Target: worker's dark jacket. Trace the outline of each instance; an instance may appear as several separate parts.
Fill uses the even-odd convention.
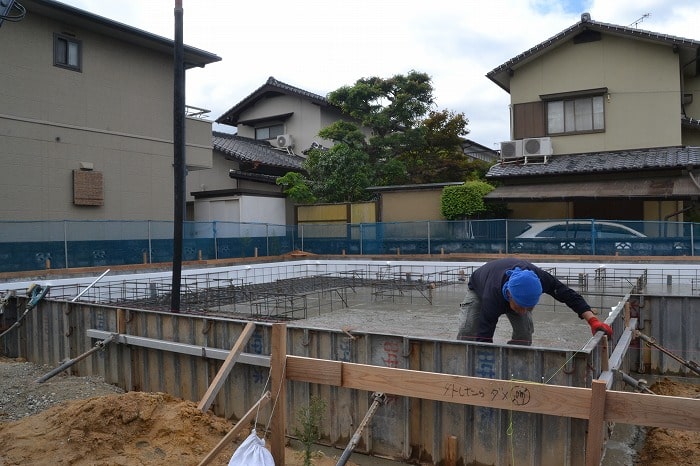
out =
[[[514,258],[504,258],[488,262],[474,271],[471,275],[468,284],[469,288],[475,292],[481,299],[481,315],[477,334],[477,338],[482,341],[491,341],[495,331],[498,319],[502,315],[508,312],[513,312],[510,308],[508,301],[503,296],[502,288],[507,278],[505,272],[517,267],[534,271],[541,281],[543,293],[548,294],[558,301],[564,303],[581,317],[584,312],[590,310],[590,307],[581,295],[564,284],[552,275],[529,262]]]

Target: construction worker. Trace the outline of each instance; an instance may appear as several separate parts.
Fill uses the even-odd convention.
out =
[[[493,337],[499,317],[504,314],[508,317],[514,332],[508,344],[531,345],[534,328],[531,312],[539,300],[542,293],[546,293],[569,307],[590,325],[593,335],[600,330],[612,337],[612,327],[597,319],[591,308],[581,295],[564,284],[552,275],[529,262],[514,258],[504,258],[491,261],[476,269],[471,275],[468,282],[468,290],[460,306],[458,339],[485,342],[493,342]]]

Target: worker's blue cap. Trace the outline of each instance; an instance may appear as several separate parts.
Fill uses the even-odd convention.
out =
[[[507,292],[508,291],[513,300],[520,306],[528,308],[534,307],[538,302],[542,293],[542,285],[538,276],[532,270],[523,270],[516,266],[514,269],[506,272],[506,275],[510,277],[505,283],[502,290],[505,298],[508,299]]]

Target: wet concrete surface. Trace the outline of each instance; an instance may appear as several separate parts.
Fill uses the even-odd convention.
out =
[[[291,323],[290,326],[299,326],[329,330],[398,335],[409,337],[447,340],[456,339],[458,320],[458,307],[467,289],[466,283],[460,282],[439,287],[424,293],[414,290],[397,290],[375,294],[371,288],[359,288],[347,294],[347,309],[336,305],[331,312],[326,305],[321,311],[314,311],[313,306],[309,306],[308,317],[302,321]],[[533,311],[535,330],[533,337],[533,346],[571,350],[581,349],[593,336],[587,323],[565,305],[544,294]],[[581,292],[591,306],[598,309],[601,320],[607,317],[612,307],[619,303],[623,296],[611,295],[588,294]],[[495,344],[504,344],[511,339],[512,329],[507,317],[501,316],[494,337]]]

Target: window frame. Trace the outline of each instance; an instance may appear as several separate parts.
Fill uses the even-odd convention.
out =
[[[274,139],[278,136],[284,134],[284,123],[277,123],[264,126],[255,127],[255,140],[269,140]],[[259,137],[259,131],[264,129],[268,129],[268,137],[262,138],[264,137]],[[269,130],[273,128],[277,128],[280,132],[277,134],[271,135],[272,132]]]
[[[53,65],[57,67],[73,71],[82,72],[82,66],[83,62],[82,57],[82,41],[70,35],[66,34],[54,33],[53,48]],[[77,64],[75,65],[69,63],[69,52],[71,43],[77,47]],[[59,54],[59,43],[65,43],[65,54]]]
[[[580,134],[601,133],[606,131],[605,110],[605,104],[604,95],[608,92],[607,88],[587,89],[586,90],[544,95],[540,96],[544,104],[544,111],[545,133],[549,136],[571,135]],[[562,112],[560,119],[563,131],[552,131],[550,123],[550,105],[555,103],[561,103],[561,108]],[[590,115],[590,128],[585,129],[579,128],[577,121],[579,117],[576,106],[585,100],[589,101],[586,104],[591,112],[584,115]],[[601,114],[601,127],[596,127],[596,115]],[[573,128],[567,130],[567,122],[573,123]],[[599,106],[601,112],[594,111]],[[596,103],[596,99],[600,99],[599,103]]]

